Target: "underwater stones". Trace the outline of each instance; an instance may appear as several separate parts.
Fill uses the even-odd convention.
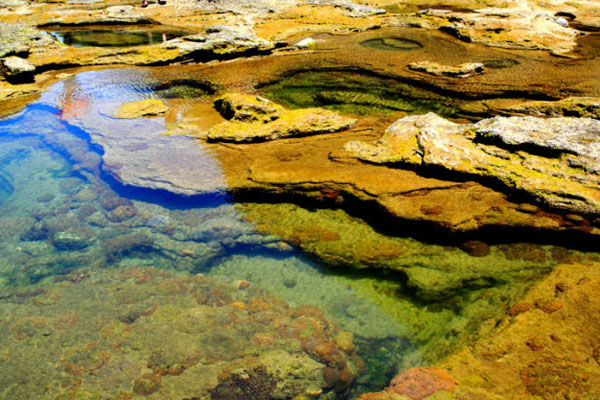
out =
[[[134,252],[146,252],[153,249],[154,243],[154,239],[144,233],[133,233],[115,237],[110,239],[103,240],[101,244],[103,252],[109,261],[117,261],[123,257]]]
[[[453,377],[448,374],[445,370],[438,368],[430,368],[413,368],[403,372],[397,376],[391,381],[387,391],[404,395],[413,400],[421,400],[440,391],[451,391],[457,384]]]
[[[393,51],[407,51],[419,49],[423,47],[423,45],[416,41],[409,39],[397,37],[386,37],[382,38],[378,38],[370,39],[364,41],[360,43],[361,46],[372,49],[376,50]]]
[[[484,72],[484,65],[481,63],[466,63],[456,66],[449,66],[429,61],[422,61],[420,62],[413,62],[408,64],[408,68],[414,71],[423,72],[430,75],[437,76],[446,76],[460,78],[466,78],[478,75]]]
[[[137,211],[134,206],[127,205],[123,205],[117,207],[110,211],[108,218],[111,222],[122,222],[132,218],[137,215]]]
[[[52,244],[59,250],[75,251],[83,249],[89,246],[93,242],[93,238],[92,234],[89,230],[77,229],[72,230],[57,232],[52,236]]]
[[[452,298],[470,290],[493,287],[502,282],[509,282],[517,288],[519,283],[543,272],[561,260],[567,260],[568,256],[553,258],[554,248],[532,245],[522,246],[518,244],[490,246],[480,241],[467,241],[458,248],[431,244],[427,245],[410,238],[390,237],[378,232],[361,219],[352,217],[341,210],[306,210],[300,207],[287,204],[274,205],[248,205],[244,207],[248,219],[254,223],[260,232],[277,236],[297,246],[331,266],[346,269],[350,266],[356,268],[388,270],[391,275],[393,270],[401,275],[415,297],[429,302]],[[345,305],[346,314],[352,311]]]
[[[134,381],[133,392],[138,395],[147,396],[159,390],[162,385],[162,379],[160,375],[148,373],[142,376]]]
[[[426,115],[406,117],[395,122],[375,145],[351,141],[345,148],[365,161],[377,163],[400,163],[413,164],[420,167],[431,166],[442,167],[453,172],[498,180],[511,190],[521,191],[554,208],[585,214],[600,214],[600,178],[597,164],[600,157],[600,122],[594,119],[558,118],[543,119],[532,117],[499,117],[483,120],[475,124],[461,125],[450,122],[431,113]]]
[[[0,64],[2,72],[7,80],[14,83],[31,82],[32,83],[36,67],[25,59],[16,56],[13,56],[0,59]]]
[[[536,116],[545,117],[582,117],[600,119],[600,98],[594,97],[571,97],[557,101],[537,101],[527,102],[503,109],[501,111],[511,114]]]
[[[352,128],[356,121],[350,118],[343,117],[331,111],[315,108],[311,109],[287,110],[268,100],[257,96],[238,94],[228,94],[219,99],[214,103],[223,116],[230,119],[211,128],[208,134],[208,141],[245,142],[272,140],[280,138],[314,135],[318,134],[336,132]]]
[[[485,243],[477,240],[473,240],[462,243],[459,247],[463,250],[470,255],[474,257],[484,257],[490,253],[490,247]]]
[[[144,100],[127,103],[120,106],[114,117],[119,118],[136,118],[165,115],[169,109],[163,101],[159,99],[147,99],[149,100]]]
[[[12,175],[0,168],[0,199],[4,200],[6,198],[13,194],[14,190],[13,179]]]

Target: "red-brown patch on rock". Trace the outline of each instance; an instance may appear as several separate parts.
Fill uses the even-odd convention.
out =
[[[563,282],[559,282],[555,284],[555,293],[557,294],[564,293],[568,288],[568,286]]]
[[[135,394],[147,396],[159,390],[162,385],[162,377],[159,375],[148,373],[137,379],[134,382],[133,390]]]
[[[510,316],[515,316],[528,311],[532,310],[534,307],[534,305],[530,303],[521,302],[513,305],[509,310],[507,314]]]
[[[443,211],[443,207],[439,205],[430,206],[424,205],[420,207],[420,212],[424,215],[430,216],[437,215],[441,214]]]
[[[339,371],[338,381],[336,383],[334,387],[334,391],[339,392],[343,391],[351,385],[355,378],[354,373],[347,366]]]
[[[545,399],[557,399],[561,398],[578,399],[584,399],[589,398],[590,391],[592,384],[585,366],[579,363],[553,357],[548,357],[532,362],[520,370],[520,378],[529,393]]]
[[[327,385],[327,387],[332,387],[335,385],[339,378],[339,371],[337,368],[331,367],[326,367],[323,373],[323,377]]]
[[[533,337],[526,340],[525,343],[532,351],[542,351],[544,348],[544,346],[540,339],[536,337]]]
[[[563,308],[563,304],[559,302],[552,302],[550,303],[546,303],[538,306],[539,309],[548,314],[553,313]]]
[[[490,247],[486,243],[476,240],[473,240],[462,243],[459,247],[468,254],[473,257],[482,257],[487,256],[490,252]]]
[[[55,319],[53,324],[55,329],[70,329],[74,325],[81,320],[80,314],[73,312],[68,312],[60,315]]]
[[[340,196],[339,192],[336,191],[331,189],[323,188],[320,191],[321,195],[325,198],[335,199]]]
[[[422,400],[424,398],[440,391],[451,391],[457,384],[454,378],[443,369],[428,367],[416,367],[403,372],[395,377],[388,386],[387,391],[407,396],[413,400]]]
[[[132,268],[123,272],[121,275],[123,279],[135,279],[135,284],[142,284],[152,282],[154,278],[151,273],[147,270],[143,268]]]
[[[20,319],[13,324],[10,329],[13,333],[12,337],[18,340],[21,340],[34,335],[40,330],[47,326],[46,320],[42,317],[26,317]]]
[[[137,211],[134,206],[126,205],[121,206],[117,207],[111,211],[108,215],[108,219],[112,222],[122,222],[128,220],[136,215]]]
[[[64,367],[65,372],[66,372],[71,375],[75,376],[82,375],[86,370],[84,366],[75,363],[69,362],[65,362]]]
[[[600,365],[600,346],[598,346],[593,350],[592,355],[596,362]]]
[[[257,333],[252,336],[252,341],[255,345],[262,346],[267,346],[272,345],[275,341],[275,335],[270,333]]]

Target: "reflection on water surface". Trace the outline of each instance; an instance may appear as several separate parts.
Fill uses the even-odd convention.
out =
[[[377,50],[394,51],[407,51],[424,47],[418,42],[413,40],[402,38],[390,37],[385,38],[376,38],[367,40],[360,43],[363,46],[368,48]]]
[[[140,27],[118,27],[118,26],[106,28],[89,26],[84,28],[62,28],[53,30],[49,27],[47,31],[60,42],[73,47],[129,47],[161,43],[165,41],[190,34],[190,32],[171,28],[169,27],[159,28],[152,26],[146,28]]]

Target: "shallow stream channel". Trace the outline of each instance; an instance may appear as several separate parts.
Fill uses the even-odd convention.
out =
[[[211,106],[220,89],[201,81],[165,79],[148,67],[80,71],[59,81],[21,111],[0,121],[0,399],[353,399],[366,392],[382,390],[396,373],[410,367],[429,365],[493,327],[511,305],[556,264],[570,260],[596,260],[600,255],[548,244],[512,243],[466,245],[392,233],[366,222],[365,214],[268,196],[259,201],[230,193],[223,160],[192,136],[164,134],[183,118],[207,118],[207,126],[220,119]],[[473,106],[471,98],[454,99],[423,85],[416,87],[390,78],[382,68],[366,74],[355,62],[350,70],[326,64],[329,55],[323,52],[318,71],[300,69],[272,81],[250,80],[260,93],[289,108],[324,107],[355,116],[380,116],[387,123],[398,115],[432,111],[457,120],[476,120],[490,112],[490,106]],[[119,119],[113,116],[123,103],[160,98],[172,109],[166,116]],[[423,51],[418,38],[378,40],[368,35],[352,42],[366,51]],[[518,64],[486,54],[481,55],[495,72]],[[370,254],[381,254],[382,260],[370,260]],[[224,83],[228,72],[217,72]],[[483,100],[493,98],[493,86]],[[423,286],[407,284],[407,277]]]

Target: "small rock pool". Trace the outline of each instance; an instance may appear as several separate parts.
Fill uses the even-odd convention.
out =
[[[155,44],[159,43],[179,37],[192,34],[191,32],[171,27],[151,25],[145,26],[95,26],[92,25],[83,27],[45,27],[44,30],[48,32],[60,42],[73,47],[130,47]]]

